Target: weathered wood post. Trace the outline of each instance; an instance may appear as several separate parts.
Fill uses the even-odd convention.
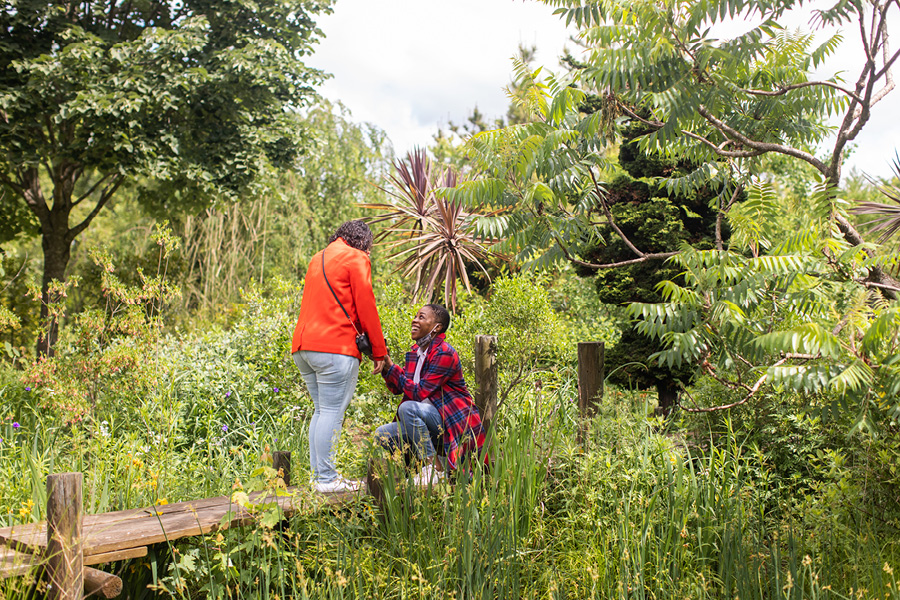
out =
[[[577,350],[578,358],[578,371],[579,413],[581,420],[579,428],[579,443],[584,444],[587,439],[587,432],[589,421],[596,413],[598,405],[603,394],[604,370],[604,342],[579,342]]]
[[[497,409],[498,391],[498,369],[496,357],[498,348],[497,335],[475,335],[475,371],[476,389],[473,400],[481,412],[485,430],[489,431],[490,425]]]
[[[123,581],[117,576],[113,574],[89,567],[85,567],[84,572],[84,597],[95,596],[108,599],[117,597],[122,594],[123,586]]]
[[[52,600],[81,600],[84,586],[84,564],[82,538],[82,518],[83,514],[82,473],[63,473],[49,476],[47,480],[47,570],[50,581],[50,585],[48,597]]]
[[[291,484],[291,451],[273,451],[273,468],[277,471],[281,470],[282,475],[285,485],[289,487]]]

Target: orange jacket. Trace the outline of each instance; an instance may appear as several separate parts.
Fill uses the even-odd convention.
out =
[[[354,356],[361,360],[361,355],[355,344],[356,332],[330,291],[322,273],[322,252],[318,252],[311,260],[306,275],[299,316],[292,338],[291,351],[305,350]],[[332,288],[358,329],[367,333],[373,348],[373,359],[378,360],[383,359],[387,353],[371,282],[371,267],[369,256],[364,252],[350,246],[339,237],[325,248],[325,271]]]

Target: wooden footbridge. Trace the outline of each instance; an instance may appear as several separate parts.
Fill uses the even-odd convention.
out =
[[[52,598],[80,598],[91,594],[113,599],[122,591],[122,581],[115,575],[96,569],[92,566],[147,556],[149,545],[173,542],[182,538],[202,535],[251,523],[255,520],[254,508],[263,504],[276,505],[285,520],[298,511],[348,503],[369,490],[365,484],[359,492],[319,495],[290,486],[290,452],[275,452],[274,463],[285,483],[286,494],[276,494],[271,491],[250,494],[250,505],[242,506],[223,496],[136,509],[82,516],[81,473],[67,473],[49,476],[48,483],[47,521],[0,528],[0,578],[23,575],[43,568],[50,582]]]
[[[313,494],[309,490],[290,486],[290,452],[273,452],[273,466],[282,476],[287,494],[276,494],[271,491],[251,494],[249,506],[235,504],[228,495],[171,504],[91,515],[82,515],[82,473],[66,473],[49,476],[47,482],[47,521],[20,525],[0,529],[0,578],[43,573],[49,583],[48,596],[52,599],[76,600],[92,595],[113,599],[121,593],[123,585],[121,578],[93,566],[146,556],[150,545],[173,542],[186,537],[198,536],[251,523],[255,518],[254,507],[275,504],[285,520],[299,511],[311,511],[329,505],[340,505],[352,502],[362,494],[371,494],[377,501],[381,499],[381,485],[370,468],[367,481],[360,491],[326,495]],[[475,400],[488,423],[496,410],[497,391],[496,336],[476,336]],[[603,344],[598,342],[578,343],[579,373],[579,412],[584,416],[591,414],[596,399],[602,396],[603,372]]]

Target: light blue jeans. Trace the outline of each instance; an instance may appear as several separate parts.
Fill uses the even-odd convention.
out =
[[[339,437],[345,412],[351,400],[357,384],[360,362],[357,358],[345,355],[301,350],[293,354],[293,358],[305,381],[314,403],[314,410],[309,429],[309,445],[310,463],[314,481],[320,483],[329,483],[338,477],[334,462],[334,445]]]
[[[411,449],[419,460],[426,460],[435,455],[435,445],[443,444],[443,423],[439,412],[433,405],[415,401],[407,401],[400,404],[397,413],[398,421],[386,424],[378,428],[375,434],[376,443],[388,450],[392,453],[400,449],[406,450]]]

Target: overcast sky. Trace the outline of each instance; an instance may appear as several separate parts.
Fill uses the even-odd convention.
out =
[[[462,124],[475,106],[490,119],[505,114],[509,102],[503,88],[510,82],[513,57],[520,43],[538,46],[537,64],[558,72],[558,58],[571,33],[547,6],[531,0],[338,0],[333,14],[319,18],[319,25],[326,36],[307,63],[334,75],[320,91],[329,99],[342,101],[351,111],[355,120],[372,123],[386,132],[399,156],[414,146],[428,146],[437,130],[451,121]],[[899,89],[875,107],[873,117],[857,140],[857,148],[847,164],[875,176],[888,176],[895,149],[900,149],[900,93]],[[855,80],[856,72],[846,74],[845,79]]]

